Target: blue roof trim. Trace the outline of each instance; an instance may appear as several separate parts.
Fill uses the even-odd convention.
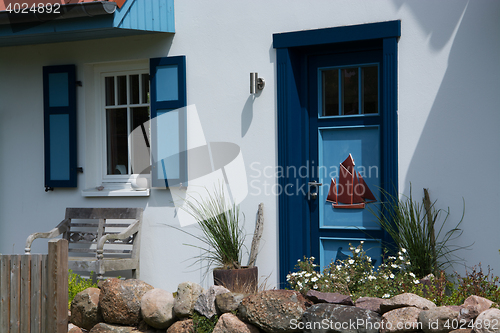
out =
[[[401,20],[391,21],[358,25],[347,26],[312,30],[281,33],[273,34],[273,48],[284,48],[306,46],[319,45],[335,43],[387,38],[401,36]]]
[[[126,36],[162,32],[175,33],[174,0],[128,0],[122,7],[110,15],[102,15],[91,17],[82,17],[67,19],[57,19],[41,23],[39,22],[11,25],[0,25],[0,47],[5,46],[25,45],[47,43],[73,41]]]

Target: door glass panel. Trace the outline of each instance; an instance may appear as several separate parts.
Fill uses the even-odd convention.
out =
[[[341,70],[342,87],[342,115],[351,115],[359,113],[359,97],[358,92],[359,88],[358,75],[358,68],[346,68]]]
[[[366,203],[365,208],[350,209],[346,208],[335,208],[331,202],[327,201],[328,191],[334,178],[337,185],[337,192],[339,197],[343,194],[363,194],[358,192],[363,191],[363,186],[347,187],[353,184],[350,177],[342,186],[341,177],[345,176],[340,165],[351,154],[355,164],[354,169],[376,199],[380,198],[380,159],[379,130],[378,126],[364,127],[320,128],[319,135],[319,149],[318,153],[319,163],[318,174],[319,182],[325,185],[320,187],[319,204],[319,224],[320,228],[344,229],[348,228],[361,229],[380,229],[375,217],[370,210],[377,211],[376,203]]]
[[[362,81],[361,85],[362,87],[362,114],[374,114],[378,113],[378,107],[379,103],[378,98],[378,66],[370,66],[368,67],[362,67],[361,69],[362,73],[361,77]]]
[[[333,69],[331,70],[323,70],[322,73],[323,100],[322,116],[337,116],[339,113],[339,88],[338,69]]]
[[[106,110],[107,155],[107,175],[128,174],[128,146],[127,123],[127,111],[126,107],[121,109],[114,109]]]

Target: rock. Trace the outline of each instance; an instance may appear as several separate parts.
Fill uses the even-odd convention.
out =
[[[71,311],[70,322],[81,328],[88,330],[92,329],[96,324],[103,321],[103,320],[99,306],[100,289],[96,288],[87,288],[76,295],[71,303]]]
[[[149,325],[155,328],[162,329],[168,328],[175,320],[175,315],[173,310],[174,304],[174,297],[171,293],[162,289],[157,289],[155,288],[145,293],[141,300],[141,311],[144,321]]]
[[[185,320],[178,321],[173,324],[167,329],[166,333],[193,333],[194,331],[193,319],[187,319]]]
[[[419,314],[422,310],[418,308],[414,307],[405,307],[392,310],[382,315],[382,327],[380,331],[382,333],[387,333],[398,332],[402,333],[411,332],[415,332],[421,330],[422,324],[418,321]]]
[[[150,326],[143,320],[142,320],[137,327],[133,329],[131,333],[164,333],[167,331],[164,329],[156,329]]]
[[[216,324],[214,328],[213,333],[259,333],[259,329],[252,325],[241,321],[238,317],[231,313],[224,313],[219,319]]]
[[[212,285],[203,293],[199,296],[195,304],[194,308],[197,312],[206,317],[210,319],[217,313],[216,304],[215,305],[216,296],[230,292],[228,289],[222,286],[218,286]]]
[[[404,294],[397,295],[389,299],[383,301],[380,305],[380,313],[384,313],[397,308],[408,307],[415,307],[419,308],[423,310],[426,310],[437,307],[434,303],[424,298],[414,294],[410,293],[402,293]]]
[[[481,312],[485,311],[490,308],[493,302],[485,298],[478,296],[472,295],[467,298],[459,311],[460,312],[459,317],[459,321],[462,322],[462,320],[468,323],[476,318]]]
[[[139,323],[141,316],[140,312],[141,308],[141,303],[142,296],[154,287],[142,281],[134,279],[125,280],[121,280],[113,278],[107,280],[99,282],[99,287],[101,291],[99,300],[103,318],[106,323],[125,325],[136,325]]]
[[[496,333],[500,332],[500,310],[496,308],[491,308],[480,313],[474,321],[474,327],[473,332],[478,333]]]
[[[450,333],[471,333],[472,331],[472,329],[458,329],[454,330],[449,332]]]
[[[215,302],[219,312],[222,313],[226,313],[231,312],[237,310],[237,309],[245,295],[241,293],[236,293],[230,292],[228,293],[220,294],[216,296],[216,300]]]
[[[350,296],[346,295],[343,295],[339,293],[327,293],[321,292],[314,290],[309,290],[305,297],[314,303],[326,303],[337,304],[348,305],[352,306],[354,304]]]
[[[91,329],[89,333],[131,333],[134,328],[133,327],[125,326],[112,325],[105,323],[98,323]]]
[[[204,291],[202,287],[198,284],[191,282],[184,282],[178,285],[177,294],[175,298],[174,305],[174,312],[177,317],[183,319],[181,318],[189,317],[193,313],[195,304],[198,298]]]
[[[379,314],[375,312],[351,306],[323,303],[312,305],[305,312],[302,319],[302,323],[292,322],[289,323],[290,327],[300,329],[304,332],[325,332],[348,333],[378,333],[381,326],[381,319]]]
[[[453,323],[457,321],[459,312],[445,306],[441,306],[427,310],[421,311],[419,315],[419,320],[422,324],[422,329],[424,333],[447,333],[453,329]]]
[[[70,323],[69,325],[68,323],[68,333],[83,333],[82,329],[80,327],[76,326],[75,325]]]
[[[375,312],[380,313],[380,304],[385,301],[385,300],[381,298],[371,297],[361,297],[356,300],[355,305],[357,307],[364,309],[370,310]]]
[[[267,332],[295,332],[300,330],[291,328],[290,323],[294,321],[300,322],[306,307],[305,305],[306,301],[302,295],[296,291],[286,290],[268,290],[245,297],[238,308],[239,314],[242,319],[250,323]]]

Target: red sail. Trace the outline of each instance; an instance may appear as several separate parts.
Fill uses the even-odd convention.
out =
[[[362,184],[364,189],[364,193],[362,196],[362,197],[365,201],[374,202],[376,201],[376,199],[373,194],[369,188],[366,184],[364,180],[358,172],[359,181],[361,185]]]
[[[343,166],[352,174],[354,173],[354,168],[355,164],[351,154],[349,154],[349,156],[340,164]]]
[[[359,180],[359,173],[355,171],[354,176],[353,188],[352,193],[352,204],[363,203],[364,201],[362,196],[365,192],[365,188],[364,181],[362,184]]]
[[[372,202],[376,201],[375,197],[366,184],[364,180],[358,172],[354,170],[355,164],[351,154],[340,164],[340,170],[338,188],[334,179],[332,181],[327,199],[327,201],[333,202],[333,208],[365,208],[365,202]]]
[[[340,166],[340,170],[338,190],[338,202],[344,204],[353,204],[352,198],[354,177],[353,174],[346,169],[342,163]]]
[[[337,194],[336,183],[335,179],[332,178],[329,190],[326,201],[337,203]]]

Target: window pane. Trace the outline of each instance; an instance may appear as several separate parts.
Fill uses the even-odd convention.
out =
[[[150,118],[149,107],[139,107],[137,108],[131,108],[131,114],[132,128],[133,130],[131,140],[132,148],[131,146],[132,162],[132,173],[136,174],[144,172],[145,170],[149,171],[150,162],[149,151],[150,133],[149,127],[147,122]],[[146,126],[142,125],[146,122]]]
[[[342,115],[350,115],[359,113],[358,102],[358,68],[347,68],[341,70],[342,80]]]
[[[130,104],[139,104],[139,75],[131,75],[129,76],[130,84]]]
[[[110,106],[115,105],[115,84],[114,77],[106,77],[105,80],[105,90],[106,106]]]
[[[369,114],[378,113],[378,66],[371,66],[369,67],[362,67],[362,87],[363,91],[362,98],[363,99],[362,106],[362,113]]]
[[[149,103],[149,74],[142,74],[142,83],[141,81],[142,87],[142,95],[141,100],[142,98],[142,103]]]
[[[107,148],[107,175],[120,174],[128,174],[128,149],[127,126],[127,108],[121,109],[106,110]]]
[[[118,92],[118,105],[126,105],[127,103],[127,83],[126,76],[118,76],[117,78]]]
[[[322,71],[323,102],[322,116],[334,116],[339,114],[339,98],[338,75],[338,68],[333,70],[326,70]]]

